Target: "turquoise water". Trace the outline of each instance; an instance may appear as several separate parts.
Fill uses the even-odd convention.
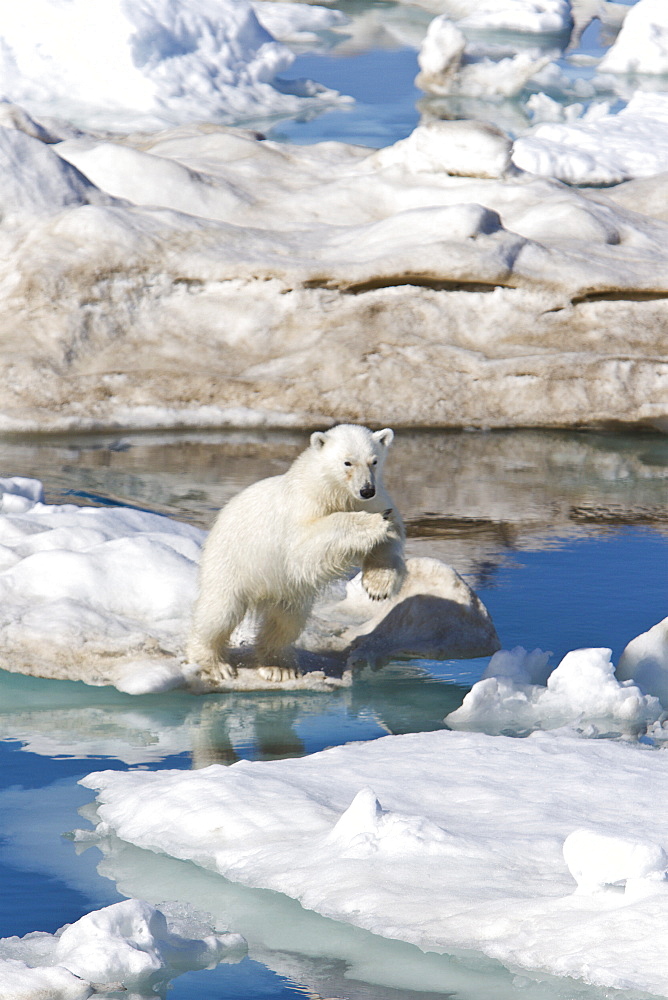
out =
[[[360,676],[351,688],[327,694],[279,692],[198,697],[179,692],[134,698],[112,690],[0,672],[0,872],[4,891],[0,905],[0,936],[55,929],[126,895],[139,895],[154,903],[176,897],[213,912],[219,924],[248,935],[251,955],[243,962],[178,977],[168,995],[172,998],[278,998],[311,995],[410,1000],[449,982],[457,996],[515,996],[510,975],[497,968],[463,969],[448,959],[428,956],[304,913],[292,900],[237,887],[192,867],[116,846],[106,858],[94,847],[79,854],[64,834],[86,823],[77,813],[92,797],[75,782],[94,769],[138,767],[190,769],[213,762],[298,756],[350,741],[439,728],[486,666],[486,660],[394,662],[379,672]],[[668,470],[668,439],[653,434],[623,435],[516,432],[485,434],[398,434],[393,460],[396,496],[409,526],[409,550],[452,561],[475,588],[491,612],[503,645],[552,649],[555,663],[567,650],[582,645],[610,645],[616,658],[627,641],[665,616],[668,593],[668,530],[664,502]],[[270,471],[283,469],[303,444],[300,435],[217,435],[172,436],[133,435],[122,440],[85,438],[0,444],[2,467],[13,474],[42,475],[51,501],[97,497],[159,510],[205,524],[222,497]],[[346,971],[368,948],[379,948],[378,968],[412,969],[413,986],[351,980]],[[561,996],[558,984],[549,988],[547,997]]]

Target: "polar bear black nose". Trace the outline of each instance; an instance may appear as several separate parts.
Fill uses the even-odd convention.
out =
[[[360,490],[360,494],[361,498],[365,499],[369,499],[375,497],[375,490],[374,485],[368,484],[363,486]]]

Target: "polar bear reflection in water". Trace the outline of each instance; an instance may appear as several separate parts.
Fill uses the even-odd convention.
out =
[[[313,432],[309,446],[283,475],[264,479],[243,490],[221,510],[205,543],[200,567],[199,588],[187,650],[188,662],[199,664],[202,680],[214,683],[236,676],[236,669],[229,661],[230,636],[248,613],[256,620],[255,663],[264,680],[279,682],[295,678],[300,673],[289,648],[303,630],[316,596],[328,582],[345,574],[352,566],[362,565],[362,584],[369,597],[381,601],[398,593],[406,571],[403,552],[405,534],[402,521],[382,483],[383,465],[394,435],[389,427],[373,432],[359,425],[341,424],[325,432]]]

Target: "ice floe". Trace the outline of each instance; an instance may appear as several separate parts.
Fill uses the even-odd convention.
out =
[[[446,723],[454,729],[478,730],[494,734],[504,733],[517,734],[540,728],[553,729],[563,726],[579,727],[589,734],[619,732],[635,735],[645,732],[648,726],[666,717],[664,705],[668,706],[668,698],[662,703],[644,683],[641,688],[628,679],[632,671],[628,669],[616,677],[610,649],[583,649],[570,651],[553,671],[546,665],[550,654],[537,649],[530,653],[519,647],[511,651],[500,651],[493,656],[482,677],[465,696],[462,706],[447,716]]]
[[[624,109],[616,113],[603,114],[599,111],[581,121],[541,123],[514,142],[513,162],[522,169],[534,174],[557,178],[570,184],[583,185],[615,185],[632,178],[654,176],[668,171],[668,95],[639,93],[633,97]]]
[[[245,0],[198,0],[197,4],[154,0],[138,5],[111,0],[101,8],[76,0],[65,5],[54,0],[28,0],[21,9],[7,10],[0,31],[0,95],[25,106],[31,113],[104,129],[126,128],[131,121],[136,128],[154,128],[189,120],[209,120],[224,122],[267,119],[340,102],[340,95],[311,81],[282,82],[278,77],[293,63],[294,53],[273,37],[259,21],[254,7]],[[342,20],[334,13],[285,3],[267,11],[267,23],[276,25],[284,37],[329,27]],[[258,4],[259,9],[274,5]]]
[[[215,933],[196,912],[177,907],[166,913],[138,899],[129,899],[85,915],[74,923],[60,928],[55,934],[33,932],[21,938],[15,937],[0,939],[0,990],[4,1000],[84,1000],[97,993],[140,989],[151,994],[177,975],[188,970],[213,967],[222,961],[239,962],[246,950],[244,939],[236,933]]]
[[[6,669],[48,677],[83,681],[96,685],[111,684],[131,695],[162,691],[183,685],[201,689],[196,665],[184,662],[183,647],[197,584],[197,567],[204,531],[153,513],[130,509],[45,505],[39,482],[17,478],[0,481],[2,508],[0,515],[0,627],[0,655]],[[325,591],[296,646],[304,676],[283,683],[286,688],[328,690],[352,682],[346,663],[380,664],[393,655],[483,656],[498,648],[498,638],[486,609],[458,574],[437,559],[409,559],[407,577],[399,593],[386,601],[374,602],[363,593],[358,576]],[[232,641],[238,644],[239,677],[220,683],[224,689],[276,688],[246,662],[254,634],[251,621],[242,623]]]
[[[194,772],[106,772],[89,775],[83,783],[97,792],[96,833],[77,833],[83,843],[112,839],[196,864],[245,885],[268,888],[293,897],[309,910],[433,952],[452,954],[481,953],[529,976],[563,976],[608,989],[637,990],[662,997],[668,988],[668,965],[662,944],[668,925],[668,896],[665,878],[668,825],[657,804],[668,792],[668,773],[663,751],[621,742],[577,739],[564,733],[538,733],[520,740],[474,733],[441,732],[395,737],[332,749],[303,759],[213,766]]]
[[[261,140],[252,133],[211,126],[193,126],[111,142],[88,135],[45,146],[39,139],[10,129],[9,143],[24,150],[22,172],[7,168],[27,207],[0,227],[3,363],[8,375],[0,392],[0,427],[6,431],[185,426],[310,426],[373,414],[373,422],[419,426],[552,426],[617,423],[663,424],[666,419],[666,366],[658,347],[666,320],[666,225],[596,192],[582,192],[508,168],[508,140],[483,122],[429,122],[395,145],[378,152],[331,142],[303,148]],[[655,201],[665,180],[652,180]]]

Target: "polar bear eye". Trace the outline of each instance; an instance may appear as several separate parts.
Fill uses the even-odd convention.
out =
[[[349,467],[353,466],[352,465],[352,462],[346,460],[345,462],[344,460],[344,466]]]
[[[377,458],[374,458],[371,464],[375,466],[376,464],[377,466]]]

